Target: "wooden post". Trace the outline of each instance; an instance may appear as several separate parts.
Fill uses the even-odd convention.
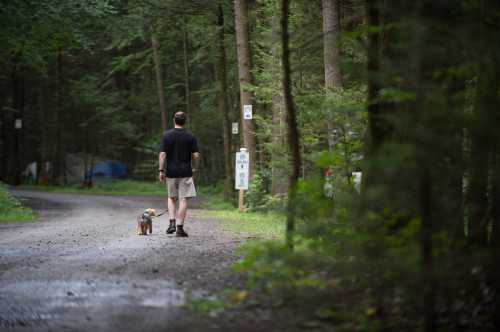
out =
[[[245,211],[244,194],[244,190],[240,189],[239,192],[239,198],[238,205],[240,213]]]
[[[235,188],[239,190],[239,204],[238,202],[239,209],[242,213],[245,209],[244,200],[244,190],[248,190],[250,165],[251,162],[249,154],[246,148],[240,148],[240,152],[236,153],[235,178]]]

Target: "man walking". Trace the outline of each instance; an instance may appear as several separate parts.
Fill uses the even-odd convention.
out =
[[[159,178],[160,182],[166,181],[168,192],[168,207],[170,223],[166,233],[171,234],[175,232],[177,237],[187,237],[188,235],[183,228],[188,206],[188,199],[196,196],[196,191],[193,180],[193,174],[196,174],[199,161],[199,152],[196,138],[184,128],[186,121],[186,114],[183,112],[177,112],[174,116],[174,128],[167,131],[163,135],[160,147],[159,160]],[[176,204],[179,199],[179,208],[176,212]],[[176,213],[179,222],[176,229]],[[166,170],[165,167],[165,159],[166,161]]]

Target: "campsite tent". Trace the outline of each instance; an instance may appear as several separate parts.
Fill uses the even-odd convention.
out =
[[[127,170],[126,166],[123,162],[115,160],[108,160],[95,164],[91,172],[91,176],[94,177],[119,178],[124,178],[127,174]]]

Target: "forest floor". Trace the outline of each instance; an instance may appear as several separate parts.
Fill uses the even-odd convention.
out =
[[[180,238],[165,234],[168,222],[168,216],[160,217],[153,222],[153,235],[136,236],[136,218],[147,206],[163,211],[164,203],[161,197],[128,197],[96,196],[12,190],[13,194],[38,213],[39,219],[33,222],[0,223],[0,330],[13,331],[121,331],[216,331],[220,330],[261,331],[290,330],[293,321],[288,314],[280,318],[266,308],[232,310],[212,318],[197,313],[189,308],[190,298],[204,298],[217,294],[225,289],[239,289],[244,283],[243,278],[232,271],[231,266],[238,258],[234,253],[236,248],[247,240],[248,236],[222,230],[217,220],[211,218],[201,209],[199,200],[193,202],[185,227],[190,238]]]

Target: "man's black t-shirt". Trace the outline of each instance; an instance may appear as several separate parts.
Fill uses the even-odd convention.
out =
[[[184,128],[174,128],[165,132],[162,139],[160,147],[160,152],[165,152],[167,164],[166,169],[166,176],[170,178],[181,178],[193,176],[191,162],[192,153],[199,152],[196,138]]]

